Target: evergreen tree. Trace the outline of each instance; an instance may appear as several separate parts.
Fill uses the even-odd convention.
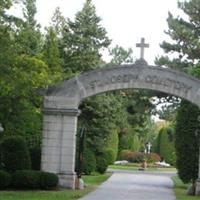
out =
[[[168,42],[164,41],[161,46],[167,54],[174,54],[173,59],[169,56],[163,56],[156,62],[161,65],[165,65],[169,67],[182,70],[188,72],[188,68],[189,69],[194,66],[200,62],[200,42],[199,38],[200,34],[199,27],[200,29],[200,20],[199,16],[200,12],[200,1],[196,0],[189,0],[191,1],[178,2],[178,7],[185,13],[186,17],[182,18],[183,17],[174,17],[170,12],[167,20],[169,29],[166,33],[172,40],[172,42]]]
[[[176,165],[176,160],[175,143],[175,136],[173,128],[169,127],[165,127],[160,130],[157,139],[157,149],[156,153],[158,153],[161,157],[162,158],[168,163],[174,166]]]
[[[55,10],[55,11],[52,18],[51,19],[51,26],[54,30],[56,35],[57,35],[58,38],[62,39],[65,32],[65,31],[69,30],[67,28],[68,26],[67,21],[63,15],[62,14],[59,7],[58,6]]]
[[[64,38],[65,50],[64,48],[65,54],[64,58],[65,62],[64,68],[75,73],[87,71],[98,67],[102,62],[101,55],[100,51],[104,48],[107,48],[110,43],[110,41],[107,36],[106,30],[100,25],[101,19],[96,14],[96,10],[94,6],[90,0],[86,0],[86,2],[83,7],[81,11],[77,13],[74,21],[68,20],[68,27],[65,28],[65,32],[63,36]]]
[[[115,47],[109,50],[109,53],[111,57],[112,55],[111,64],[121,65],[122,64],[133,63],[134,59],[133,58],[133,50],[131,48],[127,49],[127,50],[122,47],[118,45],[115,46]]]
[[[200,115],[200,111],[198,107],[186,101],[183,101],[180,108],[179,109],[177,117],[176,130],[176,140],[175,140],[177,159],[177,165],[178,173],[181,179],[186,183],[191,182],[194,184],[198,176],[199,151],[200,127],[198,119]]]
[[[43,51],[44,59],[49,68],[51,76],[52,76],[53,82],[57,82],[61,80],[62,80],[63,74],[62,64],[63,64],[60,54],[59,49],[59,39],[57,38],[55,29],[53,27],[49,27],[47,30],[47,32],[44,46]]]

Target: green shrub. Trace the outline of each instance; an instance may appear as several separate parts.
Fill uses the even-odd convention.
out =
[[[118,133],[118,132],[115,128],[113,131],[112,129],[108,136],[106,140],[105,151],[106,155],[107,154],[106,158],[107,156],[107,160],[109,164],[113,164],[117,157],[118,151],[119,140]]]
[[[40,175],[40,189],[50,189],[55,188],[58,184],[58,180],[59,180],[57,175],[52,173],[46,172],[41,172]]]
[[[30,149],[31,165],[32,163],[31,169],[34,170],[40,170],[41,164],[41,148],[39,147],[35,147]]]
[[[83,173],[85,173],[87,175],[91,174],[91,172],[94,172],[96,168],[96,160],[95,155],[89,148],[85,148],[83,155],[83,160],[82,169]]]
[[[110,165],[114,163],[116,159],[116,152],[112,149],[106,149],[105,151],[105,155],[108,165]]]
[[[13,172],[17,170],[29,169],[31,168],[31,164],[30,155],[27,147],[25,142],[23,138],[18,136],[12,136],[4,139],[1,144],[1,160],[7,171]]]
[[[11,180],[11,175],[8,173],[4,171],[0,170],[0,189],[4,189],[8,188],[9,184],[10,186]]]
[[[24,170],[18,170],[13,174],[12,181],[12,186],[17,189],[39,189],[40,185],[40,171]]]
[[[105,173],[107,169],[108,165],[106,158],[103,156],[98,156],[97,159],[97,166],[96,171],[100,173],[101,174]]]
[[[32,170],[19,170],[15,172],[12,177],[12,187],[16,189],[51,189],[57,186],[58,182],[58,176],[55,174],[47,172],[36,171]]]
[[[168,127],[164,128],[162,128],[159,133],[159,135],[158,137],[160,141],[159,146],[158,148],[160,152],[158,152],[163,159],[168,163],[172,165],[175,165],[176,161],[175,144],[175,137],[174,130],[172,128]]]

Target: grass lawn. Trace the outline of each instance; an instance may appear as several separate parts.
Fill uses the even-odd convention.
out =
[[[139,167],[140,169],[141,164],[133,163],[129,163],[125,165],[110,165],[109,168],[112,169],[128,170],[133,170],[138,171]],[[163,171],[172,172],[176,172],[176,168],[172,167],[167,167],[159,168],[152,165],[148,165],[150,166],[145,170],[148,171],[154,171],[163,172],[161,171],[165,172]]]
[[[87,184],[87,188],[83,190],[69,190],[51,191],[0,191],[0,200],[75,200],[85,195],[93,190],[100,184],[109,178],[111,174],[105,174],[103,175],[96,174],[88,176],[83,176],[83,179],[86,184]]]
[[[200,200],[200,197],[190,196],[186,195],[186,192],[189,185],[188,184],[184,184],[178,177],[173,177],[172,179],[174,183],[174,190],[176,195],[176,199],[179,200],[198,200],[196,199]]]

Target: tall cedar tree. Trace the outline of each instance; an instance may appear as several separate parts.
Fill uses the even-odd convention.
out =
[[[177,117],[176,128],[175,143],[177,158],[177,163],[178,173],[181,179],[186,183],[190,182],[194,183],[198,177],[198,168],[199,152],[200,124],[196,122],[199,120],[200,112],[199,108],[191,103],[186,101],[182,101],[181,106],[179,109]]]

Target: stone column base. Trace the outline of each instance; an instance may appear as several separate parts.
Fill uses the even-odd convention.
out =
[[[63,188],[74,189],[75,189],[75,185],[76,175],[75,173],[73,174],[58,174],[59,179],[59,183],[58,185]]]
[[[196,183],[196,187],[195,194],[196,196],[200,196],[200,179],[198,179]]]

